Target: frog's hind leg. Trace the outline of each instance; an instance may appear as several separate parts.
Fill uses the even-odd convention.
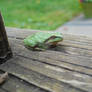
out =
[[[40,48],[39,44],[33,47],[33,51],[44,51],[46,49],[44,47],[46,46],[41,46]]]

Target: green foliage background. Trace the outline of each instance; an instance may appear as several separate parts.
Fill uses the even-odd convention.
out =
[[[54,30],[66,22],[73,18],[73,17],[78,15],[81,11],[78,0],[0,0],[0,9],[4,17],[6,27],[7,26],[13,27],[28,28],[34,29],[47,30]]]

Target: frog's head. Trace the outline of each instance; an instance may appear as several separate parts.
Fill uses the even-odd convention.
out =
[[[40,49],[43,50],[48,49],[50,47],[56,47],[57,43],[62,41],[64,39],[62,37],[56,36],[51,36],[50,38],[46,39],[44,43],[39,43],[37,44]]]
[[[64,38],[60,35],[61,36],[53,35],[52,36],[48,38],[45,42],[45,44],[50,45],[57,45],[57,43],[62,41],[63,39]]]

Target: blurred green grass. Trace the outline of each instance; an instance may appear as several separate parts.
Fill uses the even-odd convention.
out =
[[[34,29],[47,30],[54,30],[66,22],[70,20],[74,17],[78,15],[81,11],[78,1],[79,0],[0,0],[0,9],[4,18],[5,22],[5,25],[11,27],[28,28]]]

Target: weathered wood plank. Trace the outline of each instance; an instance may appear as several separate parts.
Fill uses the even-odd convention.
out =
[[[83,43],[92,44],[92,36],[91,38],[86,36],[81,36],[68,34],[64,34],[64,36],[65,40],[69,40],[75,42],[73,41],[78,42],[82,43],[81,42]]]
[[[92,51],[90,50],[79,48],[71,46],[60,44],[56,47],[49,50],[53,50],[56,51],[61,52],[72,55],[79,56],[90,57],[88,58],[92,57]]]
[[[74,52],[78,52],[77,55],[80,53],[82,54],[80,55],[91,56],[92,54],[92,52],[89,50],[92,50],[92,40],[89,39],[88,41],[88,38],[84,37],[80,37],[82,39],[78,39],[79,37],[74,36],[75,38],[71,38],[74,37],[70,35],[66,35],[65,33],[64,37],[65,35],[64,40],[65,41],[61,42],[62,46],[61,44],[62,47],[61,48],[63,49],[67,52],[71,54],[77,54]],[[30,34],[32,34],[36,32],[37,31],[31,31],[27,30],[29,31],[23,30],[21,32],[21,28],[19,32],[18,31],[18,30],[14,32],[12,31],[8,31],[11,32],[7,34],[12,35],[12,37],[21,39],[22,37],[22,39]],[[73,50],[73,48],[76,50],[71,52],[71,49],[66,49],[68,48],[66,47],[70,48],[69,47],[71,48],[71,46]],[[63,46],[67,48],[64,49]],[[82,40],[84,41],[81,41]]]
[[[86,55],[84,56],[82,55],[83,57],[82,58],[84,58],[85,61],[85,58],[87,58],[88,59],[88,61],[90,60],[90,61],[92,61],[91,56],[92,55],[92,52],[90,50],[81,49],[82,50],[74,48],[75,49],[74,51],[71,50],[73,47],[71,47],[69,48],[68,46],[66,47],[65,46],[63,47],[63,46],[62,47],[58,47],[56,49],[58,49],[58,50],[55,50],[55,49],[49,49],[53,51],[49,51],[48,50],[44,52],[43,53],[47,52],[46,53],[48,52],[53,55],[54,54],[55,55],[55,54],[58,54],[58,55],[65,55],[65,56],[68,56],[68,55],[73,56],[75,59],[77,56],[78,55],[78,58],[79,58],[79,56],[81,57],[81,55],[80,52],[82,53],[88,54],[88,56],[86,56]],[[22,48],[25,49],[24,46],[23,46],[24,45],[22,40],[18,40],[18,39],[12,39],[10,38],[9,40],[10,40],[10,42],[12,47],[17,48],[18,49],[17,47],[18,47],[18,46],[15,45],[19,45],[19,49],[20,47]],[[77,51],[80,50],[80,52],[77,53],[75,51]],[[71,52],[69,53],[69,50],[71,50]],[[69,54],[72,52],[72,55]],[[51,52],[55,52],[55,53],[51,53]],[[57,53],[56,51],[58,51]],[[73,53],[75,53],[74,55]],[[76,57],[74,57],[75,55]],[[90,58],[88,56],[90,56]],[[59,51],[60,48],[60,51]],[[13,43],[13,42],[15,42]],[[21,45],[23,45],[21,46]],[[64,47],[65,47],[65,48]],[[54,50],[55,50],[55,51]],[[30,51],[29,51],[30,52]],[[37,52],[36,53],[37,53]],[[79,55],[78,55],[79,54]],[[86,57],[85,56],[86,56]],[[84,61],[83,62],[84,62]]]
[[[6,63],[7,64],[3,64],[0,68],[0,69],[10,72],[8,73],[12,73],[12,74],[17,76],[18,77],[23,79],[30,83],[31,83],[39,87],[43,88],[52,92],[62,92],[60,91],[65,92],[91,92],[89,91],[88,91],[75,87],[71,85],[68,84],[70,83],[66,83],[64,82],[66,81],[62,82],[63,79],[60,80],[62,81],[60,81],[55,78],[53,78],[49,77],[47,73],[46,72],[44,76],[44,70],[43,73],[39,73],[39,70],[35,69],[37,70],[32,69],[31,66],[33,67],[35,67],[31,65],[29,69],[27,65],[26,68],[24,65],[20,65],[15,62],[12,62],[16,60],[12,59],[11,61]],[[27,64],[27,63],[25,60],[24,62]],[[40,66],[39,68],[41,68]],[[23,58],[22,59],[23,61]],[[20,61],[21,63],[21,60]],[[30,63],[30,60],[29,61]]]
[[[24,38],[29,35],[33,35],[32,34],[38,31],[33,30],[35,31],[25,29],[21,29],[11,28],[6,28],[7,34],[9,37],[20,38]]]
[[[69,47],[73,47],[82,49],[87,50],[92,50],[92,43],[90,44],[85,43],[81,42],[80,44],[76,42],[76,43],[73,41],[68,40],[70,39],[66,40],[64,39],[63,43],[62,41],[61,44]],[[10,38],[23,39],[25,38],[23,34],[22,36],[23,36],[22,38],[20,34],[20,37],[13,36],[9,36]],[[34,33],[35,33],[35,32],[34,31]],[[22,34],[22,33],[21,32],[21,34]],[[26,35],[26,37],[27,37],[27,36]],[[87,44],[87,45],[86,46],[86,44]]]
[[[68,42],[70,41],[64,42],[64,41],[60,44],[73,47],[78,48],[89,50],[92,50],[92,45],[87,45],[89,44],[86,45],[73,43],[74,42]]]
[[[81,48],[70,46],[70,43],[69,46],[62,43],[55,48],[49,49],[52,50],[57,51],[69,54],[80,56],[92,57],[92,51],[90,50]],[[16,39],[12,38],[13,41],[18,43],[22,45],[24,45],[23,42],[23,40]],[[10,42],[11,44],[11,38],[9,38]]]
[[[38,30],[22,29],[16,28],[6,28],[8,36],[11,36],[21,38],[19,37],[23,38],[36,32],[38,32]],[[92,38],[84,36],[73,35],[69,34],[63,34],[66,41],[67,40],[79,42],[83,42],[90,43],[92,44]],[[39,29],[39,31],[40,31],[40,30]]]
[[[72,39],[65,38],[64,42],[68,43],[72,43],[76,44],[85,45],[92,46],[92,42],[90,41],[81,41],[74,39],[70,40]]]
[[[38,32],[38,30],[22,29],[16,28],[6,28],[8,36],[11,36],[21,38],[19,37],[23,38],[36,32]],[[63,34],[66,41],[67,40],[76,41],[81,42],[79,41],[86,42],[88,43],[88,42],[92,44],[92,38],[84,36],[73,35],[69,34]]]
[[[56,65],[59,67],[69,69],[69,70],[83,73],[90,75],[92,75],[92,69],[89,68],[92,68],[92,59],[87,58],[85,57],[75,56],[67,54],[60,52],[52,51],[38,52],[33,52],[29,50],[28,50],[22,45],[18,42],[17,41],[16,39],[14,42],[13,40],[14,44],[12,43],[11,42],[12,49],[16,54],[26,57],[32,59],[40,60],[40,62],[51,64]]]
[[[91,70],[92,66],[92,58],[85,57],[72,55],[67,54],[59,52],[54,51],[50,52],[52,51],[48,51],[43,54],[42,53],[44,52],[40,52],[39,55],[41,55],[47,58],[54,60],[68,63],[72,64],[76,64],[74,65],[79,66],[77,65],[85,67],[87,68],[90,68]]]
[[[69,70],[67,71],[77,72],[78,73],[87,75],[92,76],[92,69],[87,68],[83,66],[80,66],[75,64],[69,63],[62,61],[54,60],[53,58],[53,60],[49,58],[48,58],[42,56],[42,57],[37,56],[39,57],[32,58],[33,55],[30,55],[30,57],[25,56],[21,55],[18,56],[20,56],[31,59],[32,60],[37,61],[48,64],[54,66],[64,69]]]
[[[0,87],[0,92],[7,92],[7,90],[5,90]]]

